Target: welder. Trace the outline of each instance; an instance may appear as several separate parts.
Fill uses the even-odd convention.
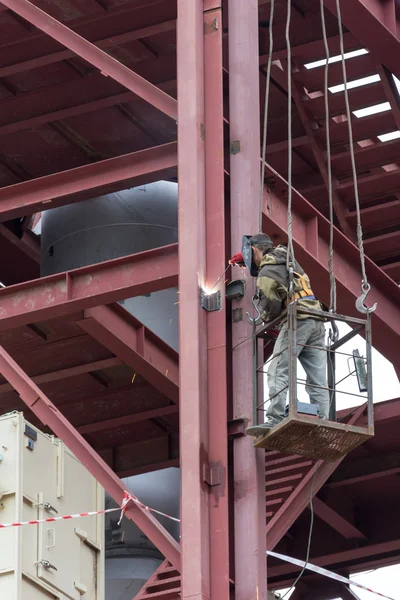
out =
[[[247,266],[253,276],[257,277],[256,288],[256,301],[262,321],[267,323],[283,315],[279,333],[274,346],[273,355],[268,371],[267,377],[270,401],[264,424],[249,427],[246,431],[247,435],[256,436],[264,434],[284,419],[289,378],[288,322],[284,312],[290,300],[296,302],[298,306],[307,309],[322,311],[322,305],[312,292],[309,278],[300,265],[295,261],[293,265],[293,298],[288,297],[289,279],[287,248],[283,245],[275,246],[268,235],[260,233],[252,236],[244,236],[242,254],[235,255],[230,262]],[[318,405],[320,419],[329,419],[329,396],[326,377],[327,359],[325,340],[324,318],[317,315],[308,315],[297,311],[297,356],[306,373],[306,390],[309,395],[311,403]]]

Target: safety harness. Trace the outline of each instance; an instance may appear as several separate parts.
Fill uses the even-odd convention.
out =
[[[295,290],[292,298],[287,297],[284,301],[284,306],[287,307],[290,302],[296,301],[301,299],[308,300],[315,300],[317,299],[314,295],[311,289],[307,286],[306,281],[304,276],[296,272],[293,272],[293,279]]]

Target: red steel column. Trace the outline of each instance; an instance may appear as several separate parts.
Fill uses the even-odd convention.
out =
[[[180,441],[181,473],[181,511],[182,599],[210,600],[210,574],[208,490],[203,478],[203,468],[208,462],[207,367],[207,325],[206,314],[200,307],[199,285],[204,284],[206,260],[205,241],[205,159],[204,136],[205,131],[204,106],[203,0],[178,0],[177,43],[178,117],[179,237],[179,315],[180,337]]]
[[[257,232],[259,227],[260,143],[259,69],[258,64],[258,0],[248,0],[244,2],[229,2],[229,74],[231,158],[230,165],[231,193],[231,254],[240,251],[242,235]],[[266,535],[264,483],[264,451],[254,450],[250,437],[241,437],[234,440],[235,538],[235,600],[266,600]],[[255,282],[249,277],[245,299],[238,305],[242,311],[241,319],[232,323],[233,397],[233,418],[246,418],[251,423],[253,419],[253,389],[252,338],[245,341],[253,331],[246,318],[246,311],[254,314],[251,299]]]
[[[228,600],[230,596],[229,585],[229,536],[227,466],[228,439],[227,434],[227,374],[225,288],[225,276],[213,290],[220,290],[223,301],[222,311],[207,314],[209,447],[209,461],[217,477],[215,484],[210,490],[209,502],[210,520],[210,583],[212,600]],[[226,267],[225,236],[224,158],[223,89],[222,38],[223,33],[221,0],[204,0],[205,129],[206,203],[206,248],[207,284],[212,287],[218,280]]]
[[[178,0],[178,140],[179,214],[180,345],[180,436],[182,481],[181,532],[182,556],[182,597],[203,600],[229,600],[229,566],[227,480],[227,394],[226,371],[226,321],[225,306],[218,312],[206,313],[200,306],[200,288],[211,290],[226,267],[225,244],[222,60],[222,37],[221,2],[206,0]],[[221,291],[224,303],[224,277],[212,291]]]

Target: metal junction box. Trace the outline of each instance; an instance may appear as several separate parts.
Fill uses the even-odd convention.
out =
[[[104,600],[104,515],[0,529],[0,600]],[[104,507],[104,493],[102,488],[60,440],[42,433],[25,421],[21,413],[13,413],[0,418],[0,523],[12,523],[99,510]]]

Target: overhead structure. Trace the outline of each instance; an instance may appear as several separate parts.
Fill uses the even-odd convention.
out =
[[[292,585],[299,571],[270,557],[266,574],[266,549],[303,557],[309,530],[309,500],[314,495],[315,525],[310,559],[328,568],[367,569],[399,560],[398,482],[399,450],[393,428],[399,418],[397,400],[375,406],[375,437],[362,406],[342,412],[337,393],[337,430],[360,434],[367,443],[342,445],[329,455],[301,456],[301,449],[256,450],[243,431],[257,419],[257,405],[262,405],[262,374],[271,339],[256,338],[245,312],[253,318],[252,281],[236,267],[227,272],[227,257],[240,249],[242,235],[263,230],[277,243],[290,241],[291,252],[312,278],[314,292],[333,312],[361,320],[354,303],[361,297],[360,280],[371,286],[365,305],[377,308],[370,316],[374,347],[400,371],[398,347],[400,339],[400,109],[396,85],[398,33],[395,1],[340,0],[343,32],[338,25],[336,0],[264,0],[230,3],[225,0],[48,0],[5,0],[0,3],[0,251],[0,283],[0,413],[24,409],[29,420],[60,436],[120,505],[124,492],[123,478],[180,465],[182,505],[179,543],[142,506],[130,503],[126,513],[165,557],[138,596],[141,600],[194,597],[215,600],[267,600],[267,592]],[[127,231],[138,217],[137,194],[163,180],[179,191],[178,224],[160,221],[168,197],[162,194],[149,222],[153,225],[151,246],[135,245],[134,234],[109,236],[99,213],[124,195],[126,202],[114,224]],[[331,592],[311,574],[303,574],[295,594],[310,590],[324,600]],[[75,215],[65,229],[54,227],[52,215]],[[93,243],[99,222],[104,232],[99,253]],[[360,266],[359,226],[361,219],[365,260]],[[167,299],[156,306],[157,329],[149,311],[157,297]],[[355,502],[346,504],[341,494],[347,485]],[[387,510],[378,509],[381,490],[389,500]],[[244,281],[228,299],[231,279]],[[351,356],[362,378],[363,356]],[[349,122],[352,127],[353,152],[349,146]],[[79,248],[86,259],[73,261]],[[383,487],[364,484],[377,478]],[[345,95],[343,62],[348,85]]]

